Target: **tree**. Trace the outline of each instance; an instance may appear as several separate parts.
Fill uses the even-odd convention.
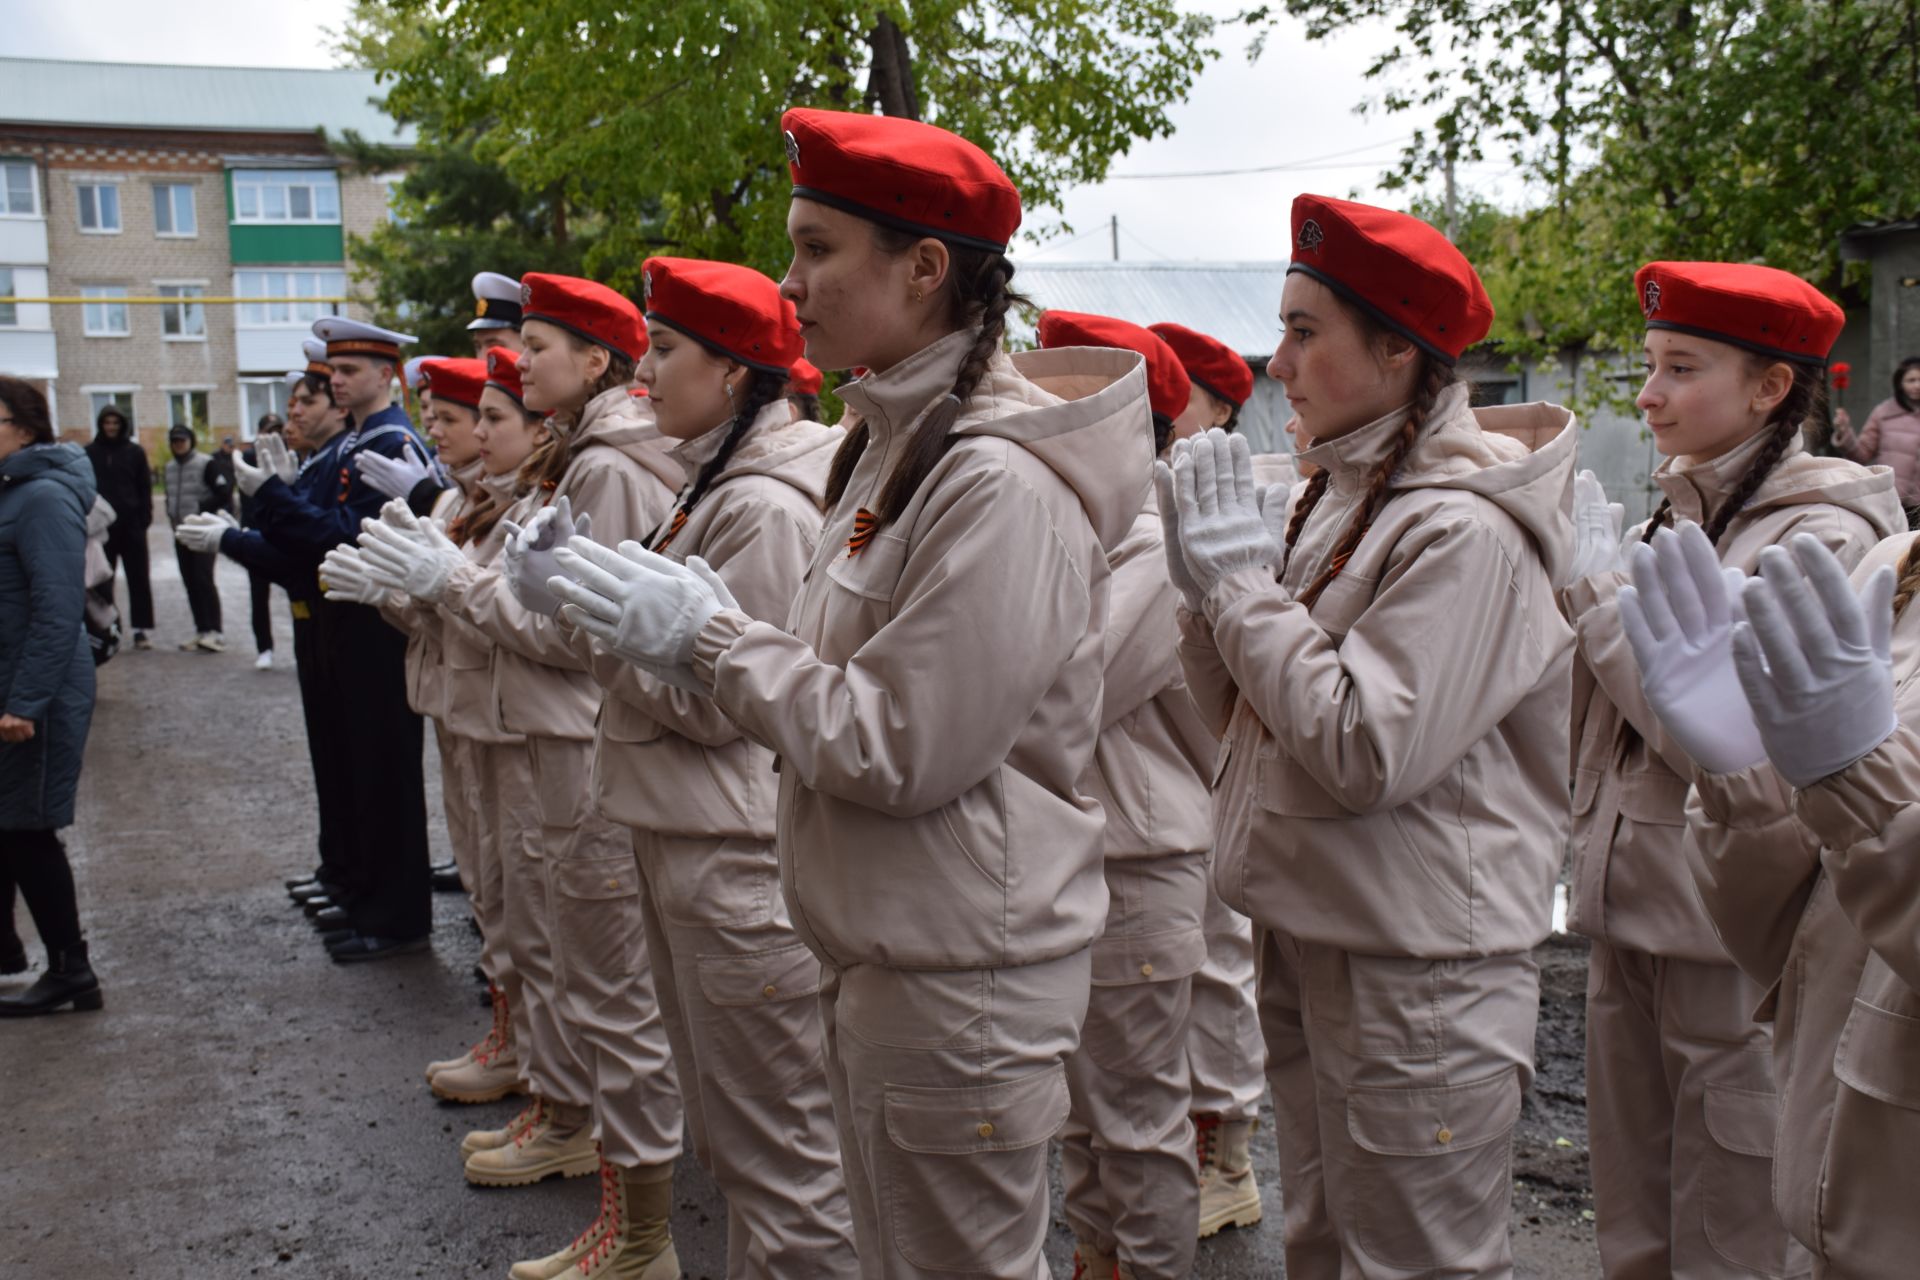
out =
[[[632,7],[621,0],[502,0],[452,5],[436,0],[360,0],[340,44],[346,56],[381,73],[390,112],[416,125],[423,154],[470,148],[471,160],[595,227],[580,253],[583,272],[632,291],[646,255],[664,253],[734,260],[780,274],[789,255],[784,232],[788,182],[778,120],[789,104],[865,110],[931,121],[972,138],[996,157],[1020,186],[1029,210],[1057,207],[1063,186],[1099,179],[1134,140],[1169,134],[1168,110],[1212,56],[1210,19],[1181,14],[1170,0],[930,0],[909,10],[832,0],[737,0]]]

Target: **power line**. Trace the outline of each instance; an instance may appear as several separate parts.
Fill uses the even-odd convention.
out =
[[[1335,160],[1411,140],[1414,134],[1407,134],[1396,138],[1373,142],[1366,145],[1298,160],[1254,167],[1198,171],[1174,171],[1155,173],[1108,174],[1108,180],[1150,180],[1239,176],[1305,169],[1325,161]],[[1359,167],[1355,165],[1329,167]]]
[[[1070,246],[1097,234],[1105,233],[1110,229],[1104,224],[1065,240],[1047,245],[1023,256],[1029,259],[1050,252]]]

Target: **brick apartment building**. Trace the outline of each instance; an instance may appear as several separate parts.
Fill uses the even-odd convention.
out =
[[[352,130],[373,141],[403,144],[409,139],[375,104],[379,94],[371,72],[134,65],[0,58],[0,371],[44,382],[63,437],[87,440],[99,407],[117,402],[156,454],[169,427],[184,422],[210,441],[227,434],[250,437],[261,413],[285,409],[284,372],[301,364],[300,342],[315,317],[337,313],[372,318],[355,304],[288,300],[345,297],[352,289],[346,236],[367,233],[387,212],[392,176],[351,173],[327,140]],[[82,299],[75,302],[8,302],[8,298]]]

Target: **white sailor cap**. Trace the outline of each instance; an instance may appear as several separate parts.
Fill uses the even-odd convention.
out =
[[[300,376],[312,375],[327,376],[331,374],[332,368],[327,358],[327,344],[316,338],[309,338],[302,341],[302,350],[307,366]]]
[[[407,360],[403,367],[403,373],[405,384],[409,389],[417,391],[425,385],[427,380],[422,368],[425,362],[443,358],[431,355],[423,355]]]
[[[344,355],[364,355],[399,362],[399,346],[418,341],[415,337],[344,317],[322,317],[314,322],[313,331],[315,336],[326,343],[328,358]]]
[[[520,327],[523,313],[520,281],[499,273],[484,271],[472,277],[472,290],[476,301],[475,318],[466,326],[469,331]]]

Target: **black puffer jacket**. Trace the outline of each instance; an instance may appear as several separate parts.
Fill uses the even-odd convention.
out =
[[[151,524],[153,513],[153,487],[150,461],[140,445],[127,416],[115,406],[105,406],[97,416],[95,437],[85,450],[92,465],[99,495],[107,500],[116,513],[115,525],[144,529]],[[119,436],[109,436],[104,430],[104,420],[110,416],[118,417],[123,425]]]

